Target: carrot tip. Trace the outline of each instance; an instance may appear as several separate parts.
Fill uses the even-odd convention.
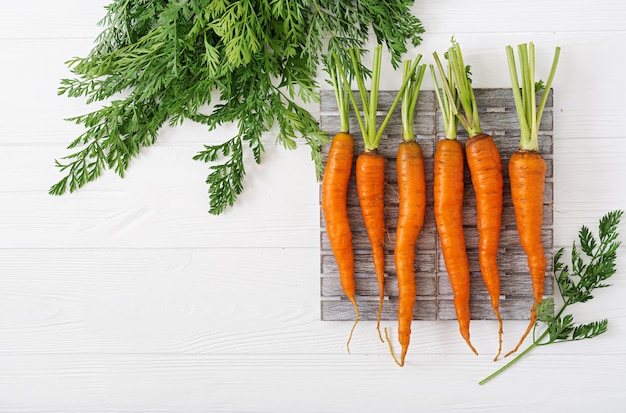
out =
[[[351,300],[355,309],[355,321],[350,331],[348,339],[346,343],[346,346],[348,354],[350,354],[350,348],[349,346],[355,329],[360,317],[359,316],[359,312],[358,307],[356,303],[356,300],[352,299]]]
[[[467,344],[475,355],[478,355],[478,353],[474,346],[472,344],[469,339],[466,339],[466,342]]]
[[[499,341],[498,350],[493,360],[494,362],[497,361],[501,354],[503,342],[503,322],[498,309],[496,309],[496,315],[499,325],[499,335],[498,333]]]
[[[534,326],[536,321],[536,312],[535,314],[533,310],[533,314],[531,314],[531,317],[527,328],[518,343],[514,349],[510,351],[504,356],[505,358],[518,351],[518,350],[521,346],[528,335]]]
[[[380,325],[378,325],[377,328],[378,333],[380,341],[384,343],[386,341],[383,338],[380,327]],[[386,332],[386,329],[385,330]]]

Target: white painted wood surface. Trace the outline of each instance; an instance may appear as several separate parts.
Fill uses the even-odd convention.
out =
[[[370,322],[359,324],[348,355],[344,345],[350,322],[320,322],[318,188],[306,148],[289,152],[268,143],[263,165],[251,167],[239,205],[218,218],[207,214],[205,166],[190,159],[203,142],[218,142],[228,130],[210,134],[192,124],[164,132],[158,144],[142,153],[123,181],[110,174],[69,197],[51,198],[46,191],[58,176],[52,162],[80,130],[62,119],[86,111],[81,101],[56,96],[59,78],[68,75],[63,62],[90,49],[106,0],[34,0],[0,3],[0,412],[296,412],[442,411],[510,412],[535,410],[621,412],[626,401],[626,251],[621,254],[612,287],[598,292],[595,301],[573,309],[582,322],[608,316],[609,332],[597,339],[537,349],[517,366],[485,387],[476,383],[503,363],[493,363],[495,324],[489,320],[472,322],[472,340],[482,355],[473,357],[459,339],[455,321],[416,321],[406,368],[396,368]],[[564,50],[554,86],[554,245],[569,246],[581,224],[593,226],[607,210],[626,207],[626,137],[623,104],[626,88],[623,79],[626,8],[622,0],[497,1],[417,0],[415,10],[428,31],[418,51],[430,62],[431,51],[445,51],[453,34],[462,46],[478,87],[509,87],[504,46],[533,40],[538,48],[538,69],[547,71],[553,48],[559,44]],[[505,347],[512,347],[526,325],[522,320],[505,322]],[[397,88],[398,76],[385,76],[380,88]]]

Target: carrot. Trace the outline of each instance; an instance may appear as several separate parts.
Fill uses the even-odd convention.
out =
[[[415,245],[424,222],[426,203],[426,196],[424,162],[421,146],[416,141],[404,141],[399,145],[396,163],[397,167],[399,198],[399,213],[396,234],[394,256],[398,286],[398,336],[401,346],[400,366],[404,365],[405,357],[409,346],[414,307],[416,302],[415,257]]]
[[[490,296],[491,305],[499,324],[499,347],[494,360],[498,359],[502,348],[503,322],[499,311],[500,279],[497,260],[503,202],[503,180],[501,158],[497,147],[491,136],[484,134],[474,136],[466,142],[466,148],[467,160],[475,193],[477,216],[477,227],[479,238],[478,252],[479,256],[479,263],[483,280]]]
[[[403,96],[402,105],[402,118],[403,130],[402,141],[398,146],[396,162],[399,202],[398,215],[394,253],[394,260],[398,285],[398,338],[401,345],[400,361],[395,357],[389,339],[390,351],[396,363],[402,367],[409,347],[414,306],[416,301],[415,258],[415,246],[420,232],[423,227],[426,207],[426,186],[422,148],[416,140],[413,132],[415,109],[424,72],[425,66],[421,64],[414,77],[410,79]],[[410,61],[405,61],[404,70],[404,77],[408,76],[411,66]],[[422,56],[417,56],[418,62]]]
[[[538,150],[538,131],[542,115],[556,69],[561,48],[556,49],[550,74],[545,87],[540,83],[536,86],[534,78],[535,70],[534,43],[518,45],[522,83],[521,89],[519,84],[514,54],[511,46],[506,47],[507,58],[509,66],[514,96],[520,127],[520,142],[519,151],[513,154],[509,162],[509,176],[517,229],[522,247],[526,252],[533,293],[533,303],[528,326],[517,345],[507,356],[517,351],[537,321],[536,307],[543,299],[546,265],[546,260],[542,240],[544,187],[547,164]],[[538,108],[536,101],[537,86],[545,89]]]
[[[464,156],[462,144],[457,140],[457,119],[454,112],[454,105],[457,100],[456,91],[453,87],[449,63],[447,76],[436,53],[434,55],[442,83],[441,91],[433,65],[430,67],[439,107],[442,113],[444,132],[444,139],[438,141],[434,159],[434,213],[443,257],[453,293],[454,303],[460,334],[473,352],[478,354],[470,340],[470,274],[465,242],[463,224],[464,168]]]
[[[376,127],[382,53],[382,45],[377,45],[374,50],[370,89],[369,94],[365,87],[365,77],[361,68],[360,55],[354,48],[350,52],[355,76],[362,104],[362,118],[354,95],[350,92],[350,97],[361,129],[364,146],[364,151],[357,157],[356,168],[356,179],[357,191],[365,227],[370,241],[374,266],[376,274],[379,292],[379,305],[377,317],[377,329],[380,340],[384,342],[380,329],[380,323],[384,299],[385,268],[384,257],[384,239],[386,232],[385,226],[384,203],[385,170],[386,160],[378,151],[383,132],[408,83],[408,79],[404,79],[399,91],[380,127]],[[412,78],[417,66],[417,61],[410,66],[409,74]]]
[[[503,323],[499,310],[500,284],[500,277],[497,260],[498,248],[500,235],[503,197],[503,179],[501,158],[497,147],[492,137],[482,132],[474,93],[462,55],[461,49],[458,43],[454,42],[449,55],[454,74],[453,78],[463,109],[463,113],[457,113],[457,117],[469,136],[465,146],[467,160],[476,201],[476,225],[479,239],[478,254],[481,275],[490,297],[491,304],[499,326],[498,338],[499,342],[498,349],[494,361],[500,356],[502,347]]]
[[[385,292],[384,282],[385,284],[384,239],[386,235],[384,201],[386,159],[377,151],[365,151],[357,157],[356,166],[356,184],[359,201],[366,230],[371,246],[373,263],[377,279],[379,294],[379,306],[377,316],[377,328],[380,339],[380,322]]]
[[[329,150],[322,183],[321,202],[326,224],[326,230],[333,254],[337,262],[342,289],[355,308],[355,321],[350,332],[346,346],[349,353],[349,346],[355,327],[359,320],[359,311],[355,296],[354,261],[354,254],[352,242],[352,234],[347,209],[347,192],[353,164],[354,150],[354,138],[349,132],[349,101],[346,94],[346,88],[336,69],[332,68],[332,56],[327,62],[327,69],[331,75],[332,81],[335,91],[340,119],[340,131],[333,138]]]

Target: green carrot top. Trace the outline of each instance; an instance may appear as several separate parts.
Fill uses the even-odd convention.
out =
[[[515,103],[520,126],[520,150],[538,151],[538,133],[543,111],[547,100],[558,63],[560,52],[560,47],[556,47],[551,70],[545,85],[541,82],[535,82],[535,44],[531,43],[518,45],[519,64],[521,79],[521,87],[520,87],[513,48],[507,45],[506,50]],[[542,90],[544,90],[537,107],[537,92]]]
[[[377,128],[378,99],[380,82],[382,55],[382,45],[378,44],[374,49],[373,58],[370,89],[369,94],[366,88],[365,81],[366,76],[361,68],[360,53],[355,49],[351,49],[350,53],[352,61],[352,69],[356,80],[362,108],[363,116],[361,116],[354,94],[350,91],[349,96],[354,108],[355,114],[361,130],[365,149],[367,151],[372,151],[378,149],[384,131],[411,78],[415,75],[419,59],[412,62],[399,90],[380,127]],[[340,68],[340,72],[344,82],[348,82],[345,71]]]
[[[325,69],[330,76],[330,80],[329,82],[333,87],[336,99],[340,121],[340,132],[349,133],[350,129],[349,122],[349,113],[350,103],[349,96],[350,90],[349,83],[345,82],[340,69],[340,61],[335,53],[331,53],[324,59]]]
[[[431,74],[435,88],[435,94],[442,117],[444,135],[446,139],[457,139],[458,119],[455,113],[460,102],[453,83],[451,66],[449,59],[447,66],[447,75],[436,52],[433,55],[441,83],[441,86],[437,78],[434,65],[430,65]]]
[[[403,131],[402,137],[403,141],[409,142],[415,140],[414,131],[415,115],[418,97],[426,66],[422,64],[413,69],[413,68],[410,60],[404,61],[403,80],[408,82],[402,98],[401,112]],[[422,56],[418,55],[414,62],[415,64],[421,60]],[[411,77],[411,72],[413,70],[413,74]]]

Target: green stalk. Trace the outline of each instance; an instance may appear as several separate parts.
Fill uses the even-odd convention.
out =
[[[538,151],[538,135],[541,119],[554,77],[558,63],[560,52],[560,47],[556,48],[550,73],[547,81],[544,87],[543,94],[538,106],[536,100],[537,87],[535,81],[535,48],[533,43],[532,43],[518,45],[519,67],[519,75],[516,69],[516,63],[513,49],[510,45],[506,47],[506,51],[515,104],[520,126],[520,149],[530,151]],[[521,88],[518,79],[520,76],[522,81]]]
[[[365,85],[365,77],[361,69],[360,60],[360,55],[357,54],[357,49],[351,49],[349,51],[353,67],[354,77],[356,78],[358,90],[360,97],[367,96],[367,89]],[[369,109],[367,104],[363,100],[362,103],[363,118],[368,119],[369,117]],[[363,122],[360,122],[361,129],[363,136],[363,140],[367,139],[366,130],[364,127]],[[352,99],[355,110],[355,112],[360,113],[354,99],[352,95]],[[367,125],[366,121],[364,125]]]
[[[530,346],[520,353],[512,360],[508,363],[484,379],[479,382],[479,386],[485,384],[499,375],[521,359],[538,345],[534,342]],[[540,337],[542,340],[547,334],[547,329]]]
[[[545,90],[538,106],[537,113],[537,124],[540,123],[544,108],[546,104],[549,92],[551,88],[556,71],[560,55],[560,47],[556,46],[553,60],[549,75],[544,88]]]
[[[435,88],[435,95],[437,99],[438,105],[442,114],[444,135],[446,139],[457,139],[458,120],[456,114],[458,113],[457,104],[458,99],[452,79],[451,66],[448,60],[448,75],[444,70],[436,51],[433,55],[439,74],[442,83],[440,87],[433,64],[430,67],[431,74]]]
[[[413,77],[409,77],[411,69],[411,61],[405,61],[404,64],[403,77],[403,81],[408,82],[402,98],[401,115],[402,119],[403,131],[402,139],[407,142],[413,141],[415,139],[413,131],[414,127],[415,110],[421,85],[425,71],[425,65],[419,65]],[[421,61],[422,56],[418,55],[415,60],[417,62]]]
[[[345,72],[342,68],[340,64],[337,65],[337,70],[342,79],[346,89],[347,95],[355,110],[355,116],[356,118],[363,136],[365,136],[363,131],[367,130],[366,129],[363,118],[359,112],[357,103],[353,93],[350,87],[350,83],[348,80]],[[355,69],[357,73],[354,75],[359,83],[359,78],[363,81],[362,75],[359,69]],[[359,89],[361,87],[359,84]]]
[[[382,56],[382,45],[378,45],[374,51],[372,70],[371,84],[369,98],[369,117],[367,118],[368,134],[368,143],[371,147],[375,148],[379,147],[376,141],[376,120],[378,104],[380,80]],[[364,107],[365,103],[363,103]]]
[[[507,46],[506,50],[511,80],[514,99],[520,127],[520,148],[526,146],[521,142],[528,142],[530,139],[530,126],[528,125],[524,110],[525,105],[520,91],[520,87],[514,57],[514,52],[512,46]]]
[[[478,112],[478,107],[476,103],[475,97],[468,71],[468,67],[464,63],[461,49],[459,44],[453,40],[452,45],[448,50],[448,59],[451,65],[452,78],[460,100],[463,111],[461,114],[457,111],[456,115],[463,127],[467,132],[470,138],[471,137],[482,133]]]
[[[353,105],[361,129],[365,151],[372,151],[378,149],[382,136],[387,125],[408,84],[408,80],[414,76],[417,66],[418,58],[411,64],[408,78],[404,79],[402,84],[396,96],[381,125],[377,130],[376,125],[382,56],[382,45],[378,45],[374,50],[373,63],[371,79],[371,89],[368,95],[363,74],[360,68],[360,58],[353,48],[350,52],[359,93],[361,100],[361,105],[363,112],[363,117],[360,116],[358,106],[355,98],[350,90],[350,99]]]
[[[340,120],[340,132],[349,133],[349,110],[350,106],[349,93],[349,83],[347,83],[342,75],[339,61],[334,51],[329,58],[329,64],[328,71],[330,75],[337,103]]]
[[[534,339],[532,344],[510,361],[506,364],[485,378],[479,382],[479,385],[483,385],[496,377],[518,362],[531,351],[536,347],[543,345],[542,340],[546,338],[550,331],[547,328],[538,338]],[[565,303],[555,317],[556,318],[561,316],[569,304]]]

